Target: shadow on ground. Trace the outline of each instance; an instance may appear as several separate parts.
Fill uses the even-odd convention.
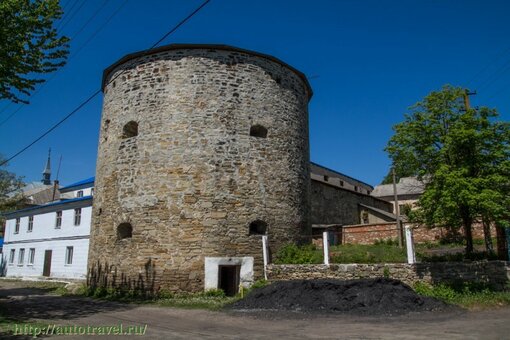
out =
[[[26,323],[43,325],[46,323],[52,324],[52,320],[70,320],[104,312],[124,311],[137,307],[134,305],[93,299],[85,297],[52,295],[53,288],[44,288],[16,287],[16,284],[23,285],[16,282],[0,282],[0,319],[2,323],[0,326],[0,339],[7,339],[24,339],[24,336],[18,335],[14,336],[10,331],[14,324],[19,324]],[[31,335],[25,339],[33,338]]]

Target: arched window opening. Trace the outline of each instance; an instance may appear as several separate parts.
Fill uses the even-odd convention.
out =
[[[132,238],[132,225],[129,223],[121,223],[117,228],[117,236],[118,240],[126,239],[128,238]]]
[[[249,235],[265,235],[267,232],[267,223],[261,220],[258,220],[251,222],[249,226]]]
[[[253,125],[250,129],[250,136],[261,138],[265,138],[267,137],[268,129],[261,125]]]
[[[124,125],[123,129],[123,133],[122,138],[129,138],[134,137],[138,135],[138,123],[134,121],[131,121]]]

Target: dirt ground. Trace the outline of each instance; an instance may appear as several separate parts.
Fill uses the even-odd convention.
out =
[[[507,339],[510,332],[510,308],[471,312],[466,311],[432,312],[415,313],[402,316],[363,317],[320,315],[308,315],[296,313],[216,312],[197,310],[189,310],[107,302],[85,298],[54,296],[43,289],[25,288],[20,283],[0,280],[0,306],[4,314],[20,323],[35,319],[39,319],[41,325],[115,326],[122,324],[124,329],[129,326],[147,326],[145,336],[125,336],[121,338],[156,339],[309,339]],[[119,335],[97,336],[52,336],[52,338],[65,339],[89,338],[102,339],[119,338]],[[1,339],[32,339],[32,336],[15,336],[7,337],[5,333],[0,333]]]

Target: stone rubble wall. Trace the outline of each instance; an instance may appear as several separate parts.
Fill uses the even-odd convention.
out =
[[[261,235],[249,234],[249,224],[257,219],[267,223],[267,232],[273,241],[271,251],[276,252],[279,245],[295,241],[296,235],[310,234],[310,185],[308,119],[308,102],[311,92],[303,76],[284,64],[258,54],[227,47],[175,48],[171,46],[151,54],[143,54],[112,67],[106,77],[99,143],[89,258],[89,284],[104,286],[125,286],[143,290],[199,291],[204,289],[204,257],[253,257],[255,280],[262,275]],[[124,222],[132,225],[132,238],[117,238],[117,227]],[[131,121],[138,123],[138,135],[123,139],[123,127]],[[257,125],[267,127],[267,139],[249,135],[251,127]]]
[[[371,278],[387,277],[400,280],[412,287],[416,282],[425,282],[431,284],[437,284],[443,282],[455,282],[464,281],[484,283],[492,285],[496,289],[505,289],[509,283],[510,275],[510,263],[503,261],[479,261],[477,262],[455,262],[433,263],[401,264],[349,264],[313,265],[278,265],[272,264],[267,266],[268,279],[272,281],[306,279],[338,279],[345,280]]]

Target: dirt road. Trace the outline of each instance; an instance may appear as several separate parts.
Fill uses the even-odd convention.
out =
[[[92,299],[54,296],[41,289],[23,288],[17,287],[14,282],[0,282],[0,306],[9,317],[22,323],[35,318],[41,321],[41,326],[59,327],[65,325],[75,325],[95,327],[100,326],[117,326],[122,324],[124,332],[128,326],[147,326],[145,336],[130,336],[126,338],[153,339],[508,339],[510,332],[510,308],[473,312],[460,311],[444,313],[424,313],[393,317],[385,317],[357,318],[338,315],[332,316],[312,316],[300,314],[231,313],[196,310],[188,310],[106,302]],[[102,339],[119,338],[119,335],[89,336],[55,336],[51,338],[66,339],[89,338]],[[32,336],[11,336],[10,339],[30,339]]]

